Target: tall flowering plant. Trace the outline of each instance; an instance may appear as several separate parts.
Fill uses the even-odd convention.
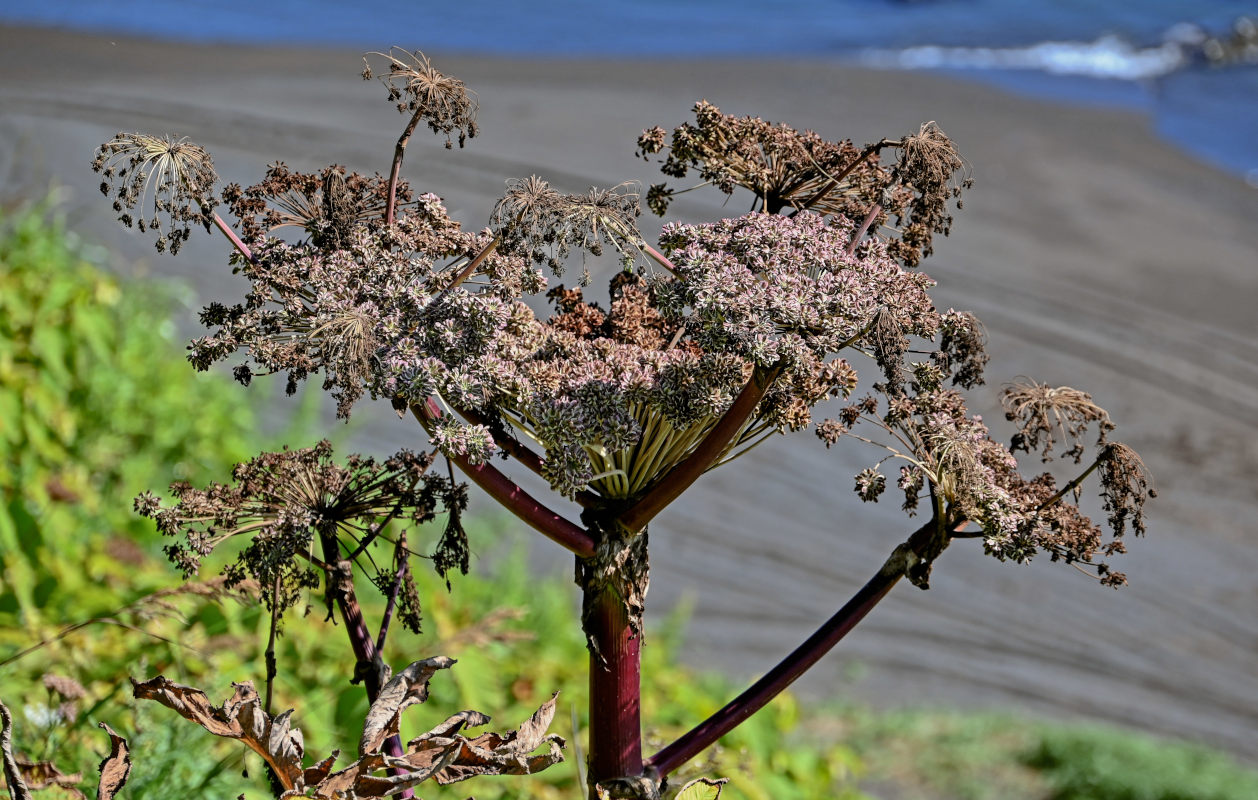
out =
[[[468,570],[469,543],[459,521],[468,501],[453,466],[519,519],[575,556],[590,661],[589,796],[657,798],[671,774],[777,695],[835,645],[903,578],[927,589],[933,563],[952,541],[974,539],[996,559],[1024,564],[1038,554],[1091,571],[1107,586],[1126,582],[1104,559],[1122,551],[1124,532],[1144,533],[1143,502],[1153,491],[1138,455],[1109,436],[1114,424],[1085,392],[1026,381],[1005,386],[1002,402],[1017,431],[1007,447],[966,407],[964,391],[983,384],[984,332],[973,314],[934,307],[931,278],[917,269],[970,186],[965,163],[937,125],[861,147],[698,103],[692,123],[643,131],[637,149],[645,159],[660,157],[664,175],[752,197],[750,214],[703,224],[667,224],[654,246],[640,230],[639,192],[630,184],[566,195],[534,175],[511,181],[483,229],[471,231],[451,219],[437,194],[415,192],[400,175],[407,144],[420,123],[461,146],[477,133],[475,95],[420,54],[395,50],[366,57],[365,79],[377,72],[405,122],[387,177],[358,175],[335,165],[308,174],[274,163],[257,185],[218,187],[208,152],[184,140],[123,133],[101,147],[95,165],[123,223],[156,233],[158,248],[176,251],[194,225],[221,232],[235,248],[230,261],[252,286],[241,302],[207,306],[200,318],[211,332],[189,345],[197,369],[228,360],[241,384],[275,373],[285,374],[289,393],[316,375],[346,418],[363,397],[382,398],[418,424],[417,453],[336,463],[328,446],[265,454],[237,468],[232,486],[175,486],[173,506],[145,494],[136,505],[174,539],[169,556],[189,574],[218,546],[241,541],[228,580],[255,580],[272,612],[271,634],[302,592],[322,590],[331,613],[341,617],[372,707],[358,760],[334,773],[332,759],[307,767],[286,715],[273,716],[269,688],[277,667],[268,648],[266,699],[244,689],[220,708],[159,677],[136,688],[218,734],[241,739],[264,755],[284,796],[384,796],[431,778],[444,782],[490,773],[526,774],[558,761],[562,742],[545,734],[553,701],[514,733],[466,739],[457,731],[480,720],[460,717],[408,744],[397,738],[397,717],[450,661],[434,656],[393,674],[381,655],[393,616],[412,628],[420,622],[410,563],[417,548],[429,551],[438,571]],[[853,478],[859,499],[876,503],[893,480],[907,514],[921,519],[861,589],[793,653],[726,706],[656,753],[643,757],[639,652],[649,575],[648,524],[698,479],[771,437],[808,429],[826,445],[870,447],[871,464]],[[374,636],[355,596],[353,575],[362,554],[382,547],[394,554],[371,577],[388,602]],[[585,300],[580,286],[550,285],[569,265],[605,257],[617,259],[607,307]],[[1050,472],[1024,477],[1013,452],[1066,456],[1080,471],[1061,484]],[[1094,524],[1077,506],[1081,485],[1097,476],[1109,524]],[[517,469],[541,475],[555,496],[535,499],[509,477]],[[664,182],[646,191],[646,206],[662,215],[680,189]],[[447,521],[434,543],[423,545],[423,528],[393,533],[400,522],[420,525],[440,515]],[[841,401],[836,418],[814,419],[819,403]],[[524,299],[544,293],[552,312],[539,316]],[[859,392],[858,367],[874,370],[869,390]]]

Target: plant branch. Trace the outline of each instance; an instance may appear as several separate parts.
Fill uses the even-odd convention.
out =
[[[391,225],[395,221],[396,203],[396,191],[405,149],[409,140],[422,116],[426,107],[421,104],[416,110],[399,139],[395,147],[395,151],[390,173],[386,206],[385,223]]]
[[[587,531],[564,518],[531,496],[489,463],[473,464],[464,456],[453,456],[452,459],[468,477],[506,509],[539,532],[579,556],[586,558],[593,556],[595,551],[595,542]],[[422,405],[412,403],[411,412],[427,430],[428,424],[440,416],[440,412],[431,398]]]
[[[233,246],[245,259],[251,263],[257,263],[249,247],[244,243],[230,226],[215,212],[213,215],[213,223],[230,242]]]
[[[731,406],[686,459],[674,467],[635,503],[619,515],[618,521],[630,531],[640,531],[655,516],[693,484],[728,448],[780,372],[779,366],[766,369],[757,367]]]
[[[806,201],[795,209],[789,216],[793,217],[802,211],[807,210],[823,199],[828,192],[836,186],[862,163],[872,155],[878,153],[886,147],[900,146],[904,140],[889,140],[885,138],[879,142],[868,146],[848,165],[835,176],[830,177],[826,183]]]
[[[495,444],[535,474],[541,475],[543,463],[541,456],[511,435],[509,431],[503,431],[501,435],[495,430],[498,426],[489,418],[474,410],[455,407],[455,411],[471,423],[484,425],[494,432]],[[592,492],[580,491],[575,494],[575,501],[584,508],[593,508],[600,502],[600,498]]]
[[[361,676],[370,703],[374,703],[383,687],[382,662],[379,657],[380,653],[371,638],[353,588],[352,574],[338,574],[342,563],[348,569],[350,564],[341,557],[335,530],[326,528],[318,530],[325,563],[329,568],[326,573],[329,594],[333,597],[342,617],[356,661],[355,676]],[[406,754],[399,736],[395,734],[384,742],[383,751],[390,756],[401,757]],[[412,798],[415,794],[408,788],[399,795],[403,798]],[[389,770],[392,775],[405,774],[406,770],[394,767]]]
[[[938,531],[937,521],[933,518],[913,533],[905,543],[897,547],[881,568],[847,603],[800,646],[745,691],[707,719],[647,760],[647,772],[657,779],[666,776],[727,734],[783,691],[827,653],[874,608],[906,573],[909,566],[929,548]]]
[[[867,232],[874,221],[881,212],[883,207],[879,204],[875,202],[870,208],[859,229],[853,234],[847,249],[846,254],[849,258],[854,255],[857,245]]]
[[[1036,511],[1041,511],[1058,502],[1069,493],[1077,489],[1090,474],[1097,469],[1105,458],[1109,448],[1105,449],[1097,457],[1082,473],[1062,487],[1059,491],[1039,505]]]
[[[275,651],[275,643],[279,617],[280,592],[282,587],[281,580],[281,574],[277,569],[272,588],[272,597],[268,641],[264,656],[266,675],[266,688],[264,710],[268,715],[272,713],[273,685],[277,670]]]
[[[376,652],[382,652],[384,647],[392,617],[395,609],[399,593],[409,567],[408,550],[406,544],[405,531],[402,531],[395,546],[395,560],[398,564],[394,579],[383,615],[376,642]]]

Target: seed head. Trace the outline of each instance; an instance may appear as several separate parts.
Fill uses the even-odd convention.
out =
[[[99,186],[103,194],[114,197],[114,208],[121,222],[128,227],[135,225],[142,231],[151,230],[158,234],[156,246],[159,252],[168,250],[174,255],[189,236],[190,226],[194,223],[209,227],[217,200],[213,189],[218,180],[210,155],[204,148],[183,138],[159,137],[137,133],[121,133],[100,146],[93,161],[93,169],[105,178]]]
[[[476,120],[477,104],[474,93],[469,91],[461,80],[444,74],[433,67],[429,58],[419,51],[411,52],[394,46],[387,53],[371,52],[364,56],[363,79],[370,79],[374,73],[369,59],[376,57],[385,59],[388,73],[379,77],[388,89],[389,100],[395,103],[399,113],[417,115],[424,120],[433,132],[447,134],[446,147],[452,146],[451,134],[457,130],[460,148],[470,138],[477,134]]]
[[[1061,454],[1080,462],[1084,449],[1080,440],[1091,423],[1098,422],[1099,432],[1098,442],[1103,442],[1107,433],[1114,427],[1107,412],[1093,402],[1090,394],[1068,387],[1052,387],[1029,379],[1006,384],[1000,397],[1008,420],[1017,422],[1020,426],[1011,443],[1011,449],[1028,452],[1041,447],[1042,460],[1046,462],[1053,459],[1053,447],[1059,437],[1071,443],[1071,447]]]

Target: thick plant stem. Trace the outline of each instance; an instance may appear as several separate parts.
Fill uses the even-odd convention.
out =
[[[586,632],[596,649],[592,648],[589,665],[590,715],[588,782],[590,797],[596,800],[595,787],[599,782],[620,778],[640,776],[643,772],[640,707],[640,657],[641,637],[633,631],[623,600],[612,589],[596,588],[597,596],[590,600]]]
[[[937,521],[931,520],[913,533],[907,542],[896,550],[879,571],[834,615],[800,646],[745,691],[707,719],[646,761],[646,771],[656,780],[665,777],[720,739],[777,696],[825,655],[877,605],[906,573],[916,557],[927,551],[940,529]]]

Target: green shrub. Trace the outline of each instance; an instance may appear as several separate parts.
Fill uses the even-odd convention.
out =
[[[1051,800],[1251,800],[1258,797],[1258,773],[1242,768],[1225,755],[1204,748],[1097,726],[1047,727],[1042,733],[1038,745],[1026,755],[1026,763],[1042,772],[1052,788]]]
[[[207,657],[174,643],[181,636],[197,642],[250,632],[257,608],[228,607],[207,611],[211,599],[178,589],[166,597],[148,597],[179,582],[160,554],[161,540],[150,522],[131,513],[131,498],[142,490],[178,479],[204,481],[249,454],[256,425],[246,401],[223,376],[198,374],[180,359],[170,312],[176,300],[172,288],[118,279],[101,270],[45,206],[0,215],[0,694],[18,713],[18,740],[33,758],[55,758],[63,769],[91,773],[107,740],[94,726],[98,714],[134,732],[137,719],[127,714],[127,676],[168,669],[184,676],[199,674],[208,666]],[[132,743],[170,746],[188,739],[161,714],[137,718],[151,722]],[[69,707],[39,683],[46,673],[72,678],[87,691]],[[211,747],[182,750],[192,768],[210,773],[221,754]],[[171,790],[179,790],[173,759],[154,761]],[[213,662],[218,669],[240,664],[238,657],[225,651]],[[205,625],[206,615],[218,614],[216,625]],[[42,641],[42,649],[17,657]],[[184,619],[196,608],[201,618]]]

